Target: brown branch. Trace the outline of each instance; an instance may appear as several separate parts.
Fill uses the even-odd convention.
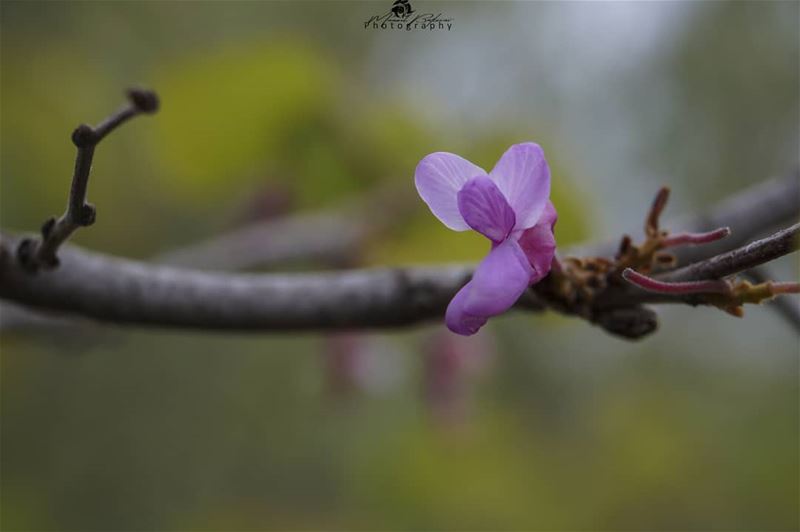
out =
[[[127,92],[129,103],[95,127],[83,124],[74,129],[71,139],[77,150],[74,170],[66,212],[59,218],[50,217],[41,227],[41,238],[21,240],[17,248],[17,255],[20,262],[28,272],[55,268],[60,263],[57,255],[58,249],[78,228],[92,225],[96,218],[96,208],[91,204],[86,202],[88,183],[95,148],[104,137],[129,119],[139,114],[156,112],[158,108],[158,98],[151,90],[132,89]]]

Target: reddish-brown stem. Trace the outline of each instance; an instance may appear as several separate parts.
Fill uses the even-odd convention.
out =
[[[654,236],[658,233],[660,215],[665,207],[669,197],[670,189],[667,187],[662,187],[655,197],[645,223],[645,233],[650,236]]]
[[[729,227],[722,227],[712,231],[701,233],[691,233],[687,232],[674,234],[664,238],[661,242],[663,248],[672,247],[687,244],[694,245],[707,244],[729,236],[731,232]]]
[[[720,293],[725,294],[730,293],[730,286],[725,280],[709,280],[678,282],[666,282],[657,280],[642,274],[630,268],[626,268],[622,273],[622,277],[627,281],[634,285],[647,291],[668,294]]]
[[[796,294],[800,293],[800,283],[796,282],[771,282],[770,285],[773,293],[777,295],[778,294]]]

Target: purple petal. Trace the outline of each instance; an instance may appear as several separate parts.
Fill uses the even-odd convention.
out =
[[[479,167],[455,154],[443,152],[435,152],[422,159],[415,169],[415,184],[420,195],[435,216],[449,228],[458,231],[463,231],[469,229],[469,225],[464,221],[459,211],[457,200],[457,195],[459,191],[468,180],[479,175],[486,175],[485,171]]]
[[[556,248],[556,244],[553,229],[557,219],[557,213],[552,203],[548,201],[538,223],[533,227],[521,233],[518,242],[534,271],[530,280],[531,284],[538,282],[549,273]]]
[[[476,269],[471,281],[457,293],[448,307],[446,315],[446,325],[454,332],[465,335],[473,334],[485,323],[487,318],[502,313],[513,305],[529,285],[529,281],[534,272],[518,243],[513,239],[508,239],[495,247]]]
[[[539,219],[550,194],[550,171],[541,147],[534,143],[515,144],[505,152],[491,172],[490,175],[506,198],[514,211],[516,216],[516,230],[526,229],[534,226]]]
[[[488,321],[488,317],[469,315],[464,309],[464,304],[472,287],[472,281],[470,281],[456,294],[449,304],[446,312],[445,321],[448,328],[455,333],[466,336],[474,334]]]
[[[497,244],[506,239],[515,224],[515,214],[503,195],[493,181],[487,176],[479,176],[473,178],[466,183],[458,193],[457,197],[459,210],[463,218],[470,227],[479,232]]]

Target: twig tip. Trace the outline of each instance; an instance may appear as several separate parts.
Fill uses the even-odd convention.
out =
[[[657,234],[659,227],[659,218],[668,201],[670,192],[670,188],[666,186],[662,186],[657,193],[654,199],[646,219],[645,226],[645,230],[646,234],[651,235]]]
[[[776,295],[785,294],[800,294],[800,283],[796,282],[771,282],[770,285],[772,293]]]
[[[156,112],[159,107],[159,99],[156,93],[152,90],[140,88],[132,88],[127,90],[127,96],[132,105],[141,113],[151,114]]]

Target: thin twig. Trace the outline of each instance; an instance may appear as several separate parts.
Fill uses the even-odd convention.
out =
[[[800,222],[762,239],[725,253],[713,257],[672,271],[657,278],[666,282],[675,282],[710,279],[717,279],[745,271],[798,250],[800,243],[798,236],[800,232]]]
[[[796,169],[781,177],[762,181],[723,199],[712,207],[696,213],[683,215],[668,219],[664,225],[674,231],[687,231],[691,232],[708,231],[721,227],[730,227],[732,233],[724,239],[701,246],[687,246],[671,249],[679,264],[688,264],[709,258],[736,247],[744,245],[771,232],[794,222],[800,217],[800,169]],[[619,236],[603,242],[588,243],[568,251],[571,256],[596,256],[611,257],[618,251],[620,244]]]
[[[795,330],[800,332],[800,304],[792,298],[782,297],[778,297],[767,302],[768,305],[782,316],[788,324],[790,324]],[[757,283],[763,283],[768,281],[770,277],[763,271],[763,266],[753,268],[747,271],[745,275],[753,281]]]
[[[75,129],[71,138],[73,143],[77,148],[77,152],[67,208],[64,214],[58,219],[51,217],[42,225],[40,239],[22,239],[17,249],[17,256],[20,262],[28,272],[55,268],[60,263],[57,255],[58,249],[78,228],[92,225],[96,218],[96,208],[86,201],[89,177],[95,148],[102,139],[127,120],[139,114],[152,114],[158,110],[158,98],[154,92],[141,89],[132,89],[127,92],[128,102],[125,106],[95,127],[82,124]]]
[[[797,236],[800,231],[800,224],[796,224],[770,236],[752,243],[676,270],[655,276],[648,279],[662,286],[670,287],[703,281],[713,281],[748,270],[798,250],[799,245]],[[655,285],[644,287],[634,279],[632,284],[608,290],[599,295],[593,306],[599,309],[622,307],[645,303],[674,303],[696,305],[716,304],[708,298],[712,292],[699,293],[695,290],[684,291],[678,290],[651,290]],[[778,292],[773,291],[773,295],[794,293],[796,283],[785,283],[771,282],[773,289],[778,285]]]
[[[659,220],[669,198],[670,190],[668,187],[662,187],[657,194],[651,206],[651,208],[645,222],[644,230],[646,235],[655,235],[659,229]]]
[[[795,168],[784,177],[760,182],[738,193],[724,199],[712,208],[697,214],[667,220],[667,226],[672,230],[707,231],[720,227],[730,227],[732,233],[724,239],[701,246],[687,246],[673,249],[679,264],[687,264],[694,263],[746,244],[796,222],[800,216],[800,169]],[[761,201],[753,201],[757,196]]]
[[[800,283],[796,282],[769,282],[772,290],[776,294],[796,294],[800,293]]]
[[[633,284],[645,290],[652,292],[666,294],[692,294],[713,293],[726,294],[730,292],[730,285],[723,280],[714,279],[710,280],[689,281],[679,282],[666,282],[655,279],[642,274],[630,268],[626,268],[622,273],[623,278]]]
[[[717,241],[730,235],[731,231],[729,227],[723,227],[708,232],[696,233],[684,232],[669,235],[661,240],[662,248],[668,248],[683,245],[702,245]]]

